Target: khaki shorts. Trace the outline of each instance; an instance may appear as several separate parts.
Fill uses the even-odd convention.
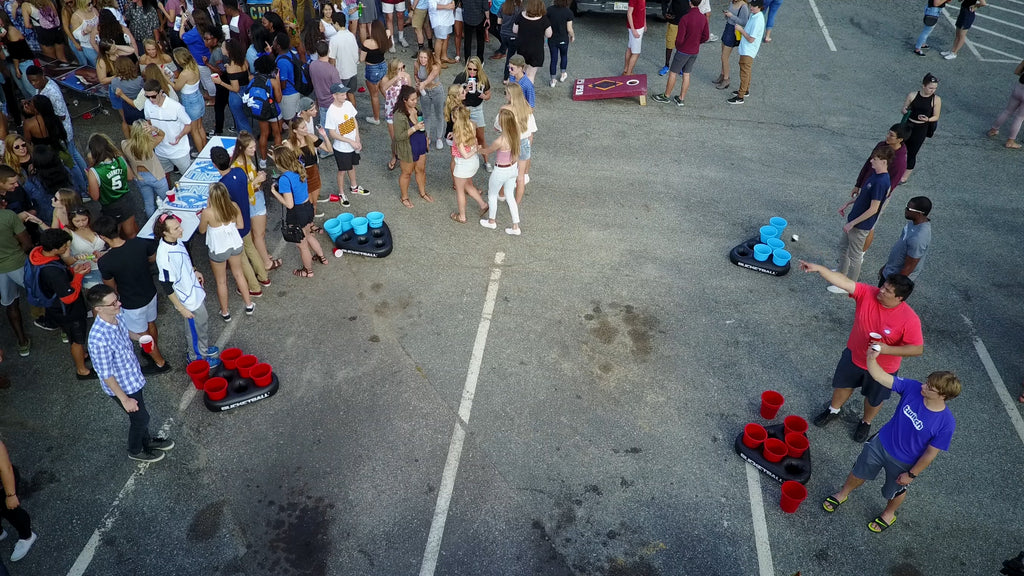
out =
[[[428,11],[427,9],[414,9],[412,13],[412,26],[416,29],[422,29],[427,21]]]
[[[668,23],[666,30],[665,43],[665,47],[667,50],[671,50],[675,49],[675,42],[678,31],[678,26],[674,24]]]

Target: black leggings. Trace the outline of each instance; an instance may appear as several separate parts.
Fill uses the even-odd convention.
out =
[[[927,137],[929,123],[919,123],[907,122],[912,131],[910,138],[906,141],[907,149],[907,170],[913,170],[916,165],[916,157]]]
[[[483,21],[476,25],[470,25],[464,22],[463,57],[465,61],[469,61],[473,40],[475,34],[477,45],[476,55],[481,61],[484,59],[485,39],[486,30]]]
[[[215,134],[220,135],[222,134],[225,120],[225,108],[227,107],[229,98],[229,91],[221,85],[216,85],[215,102],[214,108],[215,116]]]
[[[6,520],[14,527],[18,534],[18,539],[26,539],[30,538],[32,533],[30,515],[20,506],[12,510],[7,509],[6,505],[0,505],[0,519]],[[15,485],[20,486],[20,475],[15,467]],[[0,574],[2,574],[3,570],[0,570]]]

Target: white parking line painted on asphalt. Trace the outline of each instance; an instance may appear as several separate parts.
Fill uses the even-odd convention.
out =
[[[754,466],[748,463],[745,465],[748,487],[748,491],[750,502],[760,576],[774,576],[774,568],[764,510],[760,480],[760,474]]]
[[[815,2],[815,0],[809,0],[810,6],[818,22],[821,31],[829,47],[832,52],[837,52],[837,49],[831,37]]]
[[[1016,401],[1013,399],[1000,375],[997,370],[982,340],[978,336],[973,336],[974,345],[997,394],[1002,402],[1011,422],[1017,433],[1020,439],[1024,444],[1024,421],[1016,405]]]
[[[972,53],[981,61],[997,63],[1017,63],[1021,58],[1015,54],[1011,54],[990,46],[979,43],[975,40],[966,39],[965,44]],[[1001,38],[1017,44],[1024,44],[1024,42],[980,26],[974,25],[971,30]],[[977,17],[988,19],[1000,24],[1024,30],[1024,26],[1018,25],[999,18],[977,13]],[[994,58],[983,57],[978,48],[1006,57],[1008,59]],[[955,18],[945,11],[943,13],[947,22],[955,28]],[[1003,8],[999,9],[1019,15],[1024,15],[1023,13]],[[952,10],[958,11],[960,8],[948,4],[948,7]],[[998,8],[994,6],[989,7]]]
[[[470,417],[480,369],[494,307],[501,274],[500,266],[504,261],[505,254],[499,251],[495,256],[482,313],[472,352],[459,408],[458,416],[452,435],[433,517],[419,574],[421,576],[432,576],[435,571],[455,481],[461,457],[465,437]]]
[[[99,526],[93,533],[69,570],[66,576],[82,576],[90,565],[103,534],[111,528],[119,516],[119,504],[134,488],[137,479],[143,475],[150,465],[149,463],[139,463],[136,469],[122,488],[101,521]],[[221,350],[237,329],[239,322],[230,322],[222,332],[215,345]],[[183,413],[188,407],[197,394],[195,389],[192,385],[183,393],[178,405],[178,414]],[[157,435],[166,437],[173,422],[173,418],[166,418]],[[283,246],[279,245],[272,256],[276,258]]]

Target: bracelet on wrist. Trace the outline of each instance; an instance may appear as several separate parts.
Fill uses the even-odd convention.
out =
[[[11,497],[16,497],[16,494],[6,494],[6,497],[10,498]]]
[[[918,476],[912,472],[908,470],[906,473],[912,479],[914,479]]]

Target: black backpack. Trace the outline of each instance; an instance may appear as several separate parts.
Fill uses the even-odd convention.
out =
[[[292,83],[296,90],[304,96],[308,96],[312,94],[314,90],[310,80],[308,64],[302,63],[295,53],[289,51],[287,54],[279,55],[277,59],[278,64],[282,58],[286,58],[291,64],[294,72],[292,79],[283,79]]]
[[[42,290],[40,283],[40,275],[43,269],[49,267],[54,267],[66,270],[65,265],[60,260],[56,260],[40,265],[33,265],[29,257],[25,262],[23,270],[24,286],[26,290],[28,303],[32,306],[43,308],[50,308],[57,300],[56,294],[46,295]]]
[[[277,117],[279,113],[279,109],[273,99],[273,90],[268,77],[261,74],[256,74],[244,91],[243,101],[247,106],[255,119],[262,121],[270,121]]]

